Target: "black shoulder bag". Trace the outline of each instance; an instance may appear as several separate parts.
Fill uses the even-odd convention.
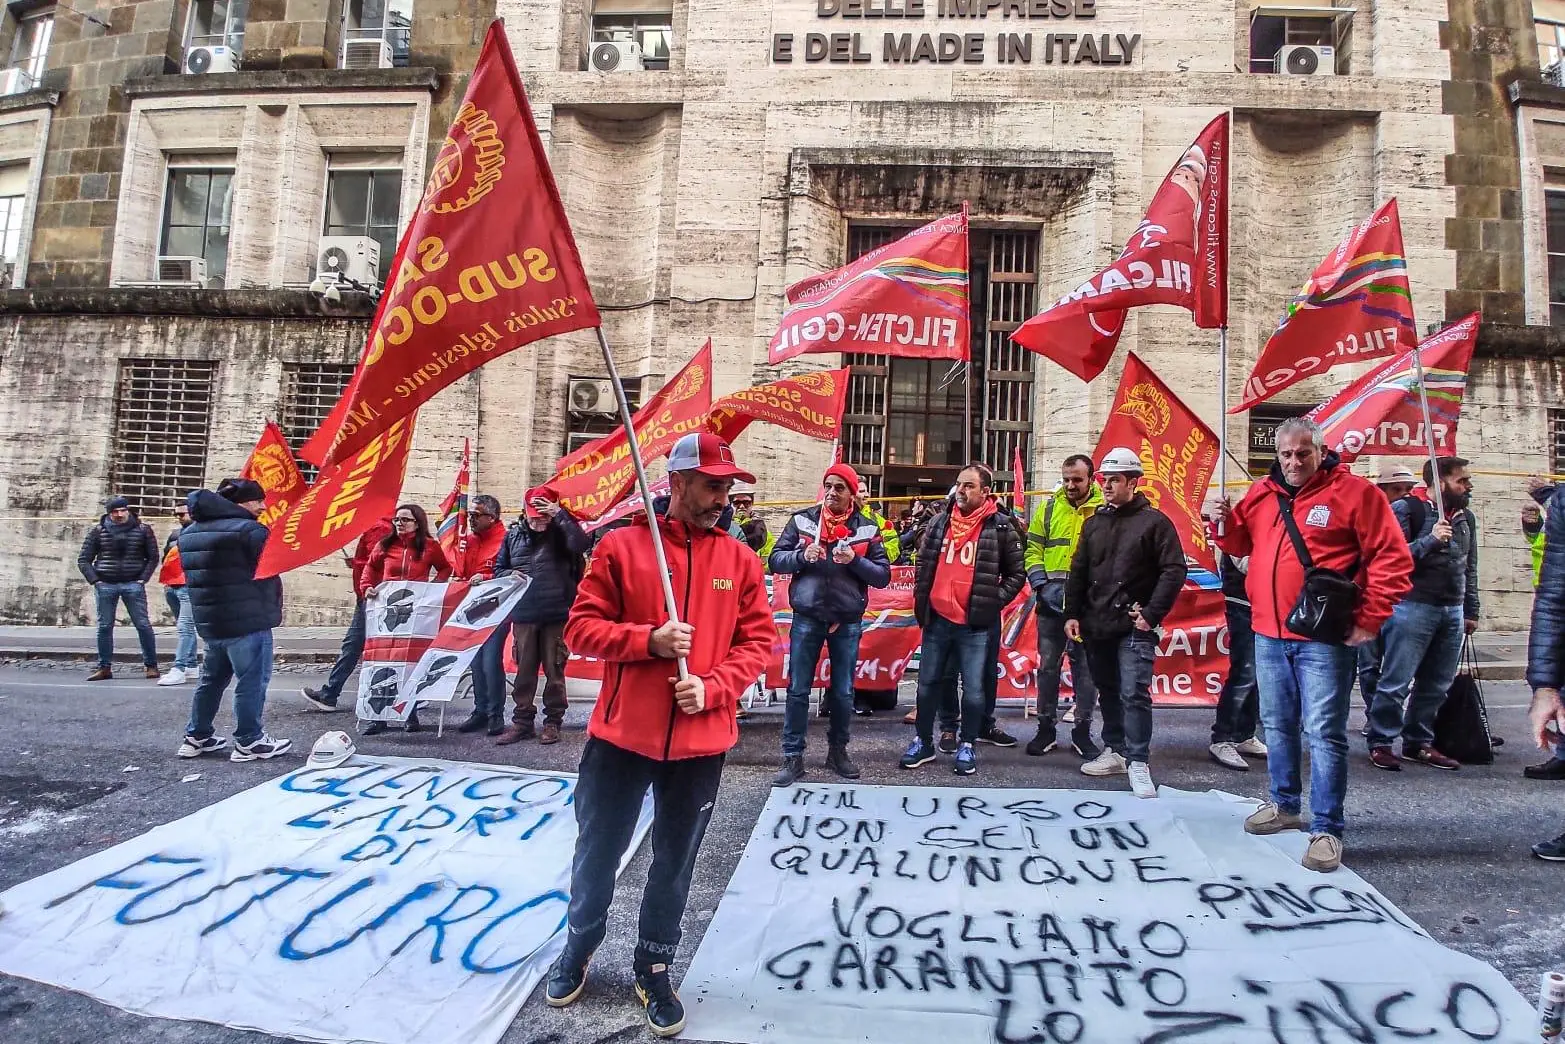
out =
[[[1296,602],[1285,622],[1290,631],[1310,640],[1339,645],[1344,643],[1353,626],[1361,592],[1357,583],[1349,577],[1330,569],[1315,566],[1292,512],[1292,501],[1278,492],[1279,512],[1304,570],[1304,582]]]

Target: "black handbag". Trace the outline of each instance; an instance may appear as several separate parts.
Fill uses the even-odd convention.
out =
[[[1465,764],[1488,765],[1494,762],[1494,743],[1476,667],[1476,662],[1470,639],[1464,639],[1461,668],[1437,714],[1434,724],[1434,745],[1437,750]]]
[[[1315,566],[1292,512],[1292,501],[1278,492],[1279,512],[1304,570],[1304,581],[1296,602],[1285,622],[1289,630],[1307,639],[1342,646],[1353,627],[1361,593],[1358,584],[1349,577],[1330,569]]]

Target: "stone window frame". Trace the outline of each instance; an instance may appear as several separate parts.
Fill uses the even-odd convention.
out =
[[[321,192],[320,213],[317,225],[320,237],[338,234],[329,232],[332,181],[335,174],[352,173],[382,174],[395,171],[399,177],[398,214],[389,249],[386,244],[380,244],[380,277],[383,286],[387,281],[397,242],[409,216],[406,209],[407,185],[406,157],[404,153],[382,152],[359,153],[336,150],[328,154]],[[368,229],[376,227],[370,220],[363,235],[370,235]],[[372,213],[366,216],[373,218],[373,196],[369,202]]]
[[[1520,171],[1520,201],[1523,248],[1523,279],[1525,320],[1528,325],[1549,326],[1551,309],[1549,300],[1547,224],[1547,197],[1549,192],[1565,190],[1565,156],[1543,155],[1540,148],[1540,128],[1553,128],[1556,136],[1565,134],[1565,109],[1523,104],[1516,108],[1516,125]]]
[[[23,220],[12,277],[0,289],[24,287],[31,254],[37,207],[44,167],[44,156],[48,141],[53,111],[52,101],[46,101],[23,108],[10,110],[0,109],[0,165],[28,164],[28,177],[23,206]]]

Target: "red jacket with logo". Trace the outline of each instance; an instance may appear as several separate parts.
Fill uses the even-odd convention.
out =
[[[360,598],[365,597],[369,589],[386,580],[445,581],[451,576],[451,568],[443,550],[433,537],[425,540],[422,555],[416,552],[412,538],[399,536],[388,550],[382,543],[375,544],[360,578],[358,593]]]
[[[747,544],[720,530],[705,530],[661,517],[659,526],[681,620],[693,625],[693,646],[687,667],[705,683],[705,709],[691,716],[679,710],[673,695],[676,661],[653,656],[649,650],[650,633],[668,619],[646,516],[608,534],[597,545],[576,595],[563,638],[570,651],[604,660],[604,680],[587,728],[590,735],[646,757],[667,762],[728,752],[738,740],[735,706],[747,687],[764,673],[777,637],[759,560]]]
[[[1406,539],[1385,496],[1367,480],[1355,475],[1330,452],[1323,467],[1301,487],[1293,503],[1293,515],[1315,566],[1346,573],[1351,568],[1362,592],[1355,623],[1370,633],[1378,633],[1395,606],[1410,589],[1413,565]],[[1282,519],[1279,493],[1284,493],[1279,466],[1274,465],[1271,475],[1255,484],[1234,508],[1217,543],[1230,557],[1250,557],[1246,588],[1251,601],[1254,632],[1273,638],[1302,639],[1283,623],[1296,602],[1304,580],[1304,570]]]
[[[506,525],[497,521],[484,533],[469,532],[465,550],[452,562],[453,576],[458,579],[470,579],[477,575],[493,576],[495,560],[506,537]]]
[[[362,583],[363,574],[375,546],[386,536],[391,533],[393,528],[390,516],[377,521],[360,537],[350,564],[351,577],[355,595],[361,598],[364,587]]]

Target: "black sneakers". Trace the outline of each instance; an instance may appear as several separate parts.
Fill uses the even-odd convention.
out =
[[[804,757],[797,755],[784,756],[782,765],[774,777],[771,785],[775,788],[783,788],[791,786],[805,774]]]
[[[1536,858],[1547,861],[1556,862],[1565,862],[1565,834],[1555,839],[1538,843],[1532,847],[1532,852]]]
[[[1525,767],[1522,774],[1527,778],[1538,780],[1565,780],[1565,759],[1554,757],[1548,761],[1538,765]]]
[[[830,747],[826,759],[826,765],[839,776],[846,779],[860,779],[861,771],[851,759],[845,747],[835,747]]]
[[[1055,750],[1058,745],[1053,729],[1046,731],[1040,728],[1034,738],[1027,743],[1025,750],[1029,756],[1043,756]]]
[[[545,995],[546,1003],[552,1007],[565,1007],[575,1002],[584,991],[591,955],[581,956],[573,952],[568,943],[566,949],[551,967],[547,978]]]
[[[999,747],[1013,747],[1017,745],[1017,739],[996,725],[977,735],[976,741]]]
[[[328,698],[324,695],[324,690],[306,688],[301,689],[301,696],[318,711],[326,713],[336,712],[344,708],[339,707],[336,697]]]
[[[461,723],[456,728],[457,732],[465,734],[475,733],[488,728],[490,724],[490,718],[486,713],[475,710]]]
[[[650,1030],[656,1037],[665,1038],[675,1036],[682,1031],[686,1023],[684,1008],[672,986],[667,965],[657,964],[636,972],[635,990],[645,1008],[647,1021]]]
[[[942,730],[939,736],[937,748],[940,753],[947,754],[955,754],[958,748],[958,739],[956,730]]]

